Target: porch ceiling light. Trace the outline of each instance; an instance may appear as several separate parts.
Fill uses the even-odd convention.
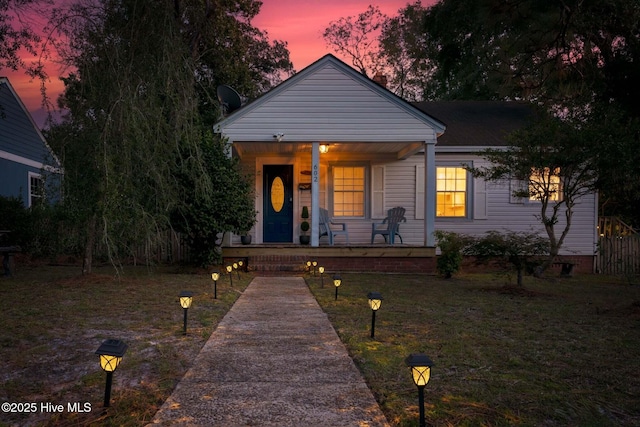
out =
[[[110,398],[113,372],[117,369],[128,347],[124,342],[114,339],[108,339],[103,342],[96,351],[95,354],[99,355],[100,365],[101,367],[107,374],[104,399],[104,406],[107,407],[110,405]]]
[[[329,149],[329,145],[327,144],[320,144],[319,148],[319,152],[322,154],[323,154],[327,153]]]

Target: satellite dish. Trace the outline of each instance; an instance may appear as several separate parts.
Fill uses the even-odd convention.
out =
[[[217,87],[217,93],[218,99],[222,106],[225,115],[229,114],[241,107],[241,99],[238,93],[231,87],[227,85],[221,85]]]

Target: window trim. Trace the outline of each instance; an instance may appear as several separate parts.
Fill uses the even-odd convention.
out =
[[[371,166],[369,162],[355,161],[351,162],[349,161],[331,162],[330,161],[329,166],[328,195],[331,215],[337,218],[344,219],[370,219],[371,201]],[[336,215],[334,205],[335,201],[334,178],[334,167],[362,167],[364,170],[364,182],[363,195],[364,201],[363,212],[363,216],[340,216]]]
[[[41,174],[33,172],[28,172],[28,207],[34,206],[36,199],[43,203],[46,201],[45,195],[45,187],[44,189],[45,183],[44,178]],[[41,194],[39,195],[34,193],[32,187],[32,179],[36,179],[40,181],[41,185]]]
[[[473,199],[474,191],[474,182],[473,177],[469,171],[465,168],[473,166],[471,161],[463,162],[456,162],[446,161],[444,162],[436,162],[436,187],[435,191],[436,201],[436,213],[435,217],[436,221],[440,220],[453,221],[472,220],[474,214],[473,209],[474,197]],[[465,216],[438,216],[437,213],[438,208],[437,205],[437,194],[438,196],[437,183],[438,180],[437,173],[438,168],[452,168],[450,167],[464,169],[466,178],[465,211]]]

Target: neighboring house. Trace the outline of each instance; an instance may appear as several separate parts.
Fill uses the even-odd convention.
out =
[[[61,174],[61,166],[59,161],[51,150],[27,109],[14,90],[7,78],[0,76],[0,196],[9,197],[16,197],[22,200],[25,207],[30,207],[45,200],[51,201],[58,198],[52,188],[57,188]]]
[[[406,222],[399,226],[404,245],[434,247],[434,230],[445,230],[480,235],[489,230],[538,231],[544,235],[544,229],[535,216],[540,214],[539,202],[517,199],[511,196],[514,183],[490,183],[472,177],[462,165],[479,166],[486,162],[477,153],[480,149],[506,145],[505,134],[526,124],[530,111],[526,104],[503,102],[440,102],[408,103],[331,55],[326,55],[261,97],[228,115],[215,126],[214,130],[227,138],[245,171],[255,176],[257,223],[252,232],[256,243],[298,243],[300,216],[303,206],[309,206],[311,213],[311,246],[328,245],[326,238],[318,238],[318,210],[325,207],[336,222],[347,223],[350,246],[370,245],[372,222],[380,221],[391,207],[401,206],[406,209]],[[575,210],[572,228],[562,253],[593,258],[595,248],[597,219],[596,194],[581,199]],[[345,245],[339,235],[335,245]],[[234,245],[238,239],[234,237],[227,245]],[[379,236],[376,245],[383,241]]]

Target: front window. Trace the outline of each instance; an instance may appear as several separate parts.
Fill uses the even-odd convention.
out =
[[[364,166],[333,166],[333,215],[337,217],[365,217],[365,181],[366,171]]]
[[[546,199],[550,201],[560,201],[560,185],[559,168],[554,169],[553,173],[551,173],[550,168],[546,167],[542,169],[533,169],[529,181],[529,200],[541,200]]]
[[[44,181],[41,175],[29,173],[29,206],[36,206],[40,204],[44,201]]]
[[[441,217],[466,217],[467,193],[467,170],[461,167],[437,167],[436,172],[436,216]]]

